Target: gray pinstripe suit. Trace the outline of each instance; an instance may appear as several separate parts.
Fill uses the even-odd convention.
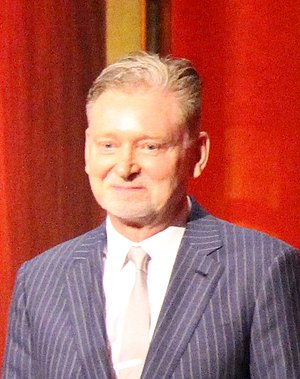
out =
[[[149,351],[143,374],[144,379],[169,378],[177,379],[188,378],[218,379],[249,378],[300,378],[300,257],[297,251],[284,243],[257,232],[237,227],[208,215],[193,201],[192,211],[174,268],[167,293]],[[102,254],[105,244],[105,224],[84,235],[60,245],[24,264],[19,271],[12,304],[3,379],[21,378],[57,379],[80,378],[112,378],[105,325],[105,304],[102,286]]]

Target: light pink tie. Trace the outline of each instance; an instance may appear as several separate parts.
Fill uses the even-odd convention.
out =
[[[128,260],[133,262],[136,267],[136,274],[135,283],[129,299],[127,310],[125,316],[120,355],[120,363],[127,367],[121,369],[118,375],[118,378],[123,379],[136,379],[140,378],[143,368],[149,345],[150,311],[148,298],[147,281],[147,267],[150,258],[148,254],[139,247],[132,247],[128,254]]]

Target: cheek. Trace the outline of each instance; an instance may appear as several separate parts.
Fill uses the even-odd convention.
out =
[[[92,176],[95,176],[101,179],[103,179],[110,171],[113,166],[113,164],[110,159],[104,158],[106,157],[101,157],[101,158],[96,155],[91,155],[91,156],[87,163],[88,169],[88,174]]]
[[[169,166],[165,164],[159,164],[161,165],[156,165],[152,167],[144,167],[144,168],[141,172],[142,176],[148,177],[148,178],[154,182],[160,183],[161,182],[169,182],[171,178],[172,176],[173,178],[173,173]]]
[[[177,172],[177,168],[172,166],[172,163],[165,162],[160,164],[153,167],[144,169],[144,177],[149,179],[152,185],[156,186],[156,190],[162,192],[167,190],[173,187],[178,183]]]
[[[141,172],[143,174],[154,180],[161,181],[168,181],[175,176],[179,166],[179,162],[172,157],[167,156],[169,155],[165,155],[162,157],[151,158],[140,160]]]
[[[165,184],[165,189],[170,191],[170,192],[179,190],[179,192],[186,191],[187,186],[190,175],[189,170],[189,166],[186,162],[182,161],[176,161],[176,164],[165,165],[165,166],[159,169],[159,174],[161,178],[161,185]]]

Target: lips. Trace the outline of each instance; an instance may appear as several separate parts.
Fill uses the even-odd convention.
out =
[[[130,185],[132,186],[128,186],[120,185],[122,186],[115,185],[113,185],[110,187],[117,191],[136,191],[145,189],[145,187],[143,186],[136,186],[136,185],[134,186]]]

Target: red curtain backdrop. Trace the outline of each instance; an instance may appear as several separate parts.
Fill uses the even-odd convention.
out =
[[[193,60],[203,75],[205,83],[203,121],[203,128],[209,131],[212,142],[212,151],[209,164],[202,178],[191,185],[191,190],[204,206],[215,214],[226,219],[266,231],[300,247],[300,169],[299,165],[300,117],[300,14],[299,5],[293,0],[278,1],[264,0],[242,1],[171,0],[171,50],[174,55],[185,56]],[[83,141],[85,125],[84,100],[88,87],[104,63],[104,1],[89,0],[84,2],[67,1],[57,5],[51,0],[32,2],[23,0],[5,1],[1,2],[0,23],[0,218],[0,282],[1,290],[0,313],[0,360],[2,355],[6,328],[7,310],[16,270],[20,263],[55,244],[91,228],[94,205],[83,170]]]
[[[191,191],[208,210],[225,219],[262,230],[300,247],[300,61],[300,4],[292,0],[279,1],[275,0],[258,0],[224,1],[172,0],[172,30],[171,51],[175,55],[191,58],[204,77],[203,128],[207,130],[211,136],[212,148],[209,164],[202,178],[191,185]]]
[[[0,24],[0,184],[0,245],[0,284],[1,288],[0,329],[0,362],[2,356],[7,324],[7,311],[16,271],[21,263],[49,247],[83,232],[92,227],[92,197],[84,170],[83,154],[84,134],[86,125],[84,105],[87,91],[92,81],[103,67],[105,46],[104,1],[89,0],[82,2],[67,1],[55,3],[51,0],[32,1],[1,1]]]

